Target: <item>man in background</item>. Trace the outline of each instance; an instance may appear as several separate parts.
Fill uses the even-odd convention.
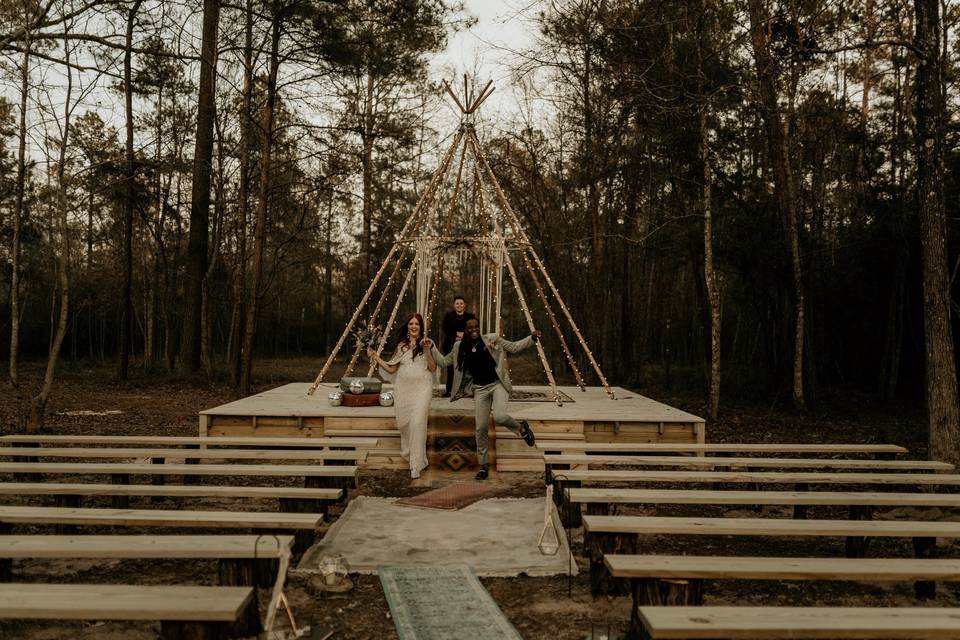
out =
[[[453,309],[446,313],[442,322],[442,342],[441,346],[442,354],[446,355],[451,352],[456,341],[463,338],[467,321],[471,319],[476,320],[476,315],[466,311],[465,298],[461,295],[456,295],[453,302]],[[444,397],[450,397],[454,374],[454,367],[452,363],[447,368]]]

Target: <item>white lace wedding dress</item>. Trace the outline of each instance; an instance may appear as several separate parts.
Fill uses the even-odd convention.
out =
[[[392,376],[394,383],[394,405],[397,425],[401,438],[401,456],[409,462],[411,477],[417,478],[422,470],[428,466],[426,451],[427,425],[436,374],[428,369],[426,355],[422,353],[413,358],[413,351],[401,345],[389,364],[400,364],[397,372]],[[382,375],[387,373],[381,368]]]

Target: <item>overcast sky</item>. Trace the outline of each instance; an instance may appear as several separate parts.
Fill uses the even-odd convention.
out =
[[[455,75],[462,87],[462,74],[466,73],[475,78],[481,86],[491,79],[497,89],[483,107],[484,115],[490,117],[498,112],[514,110],[516,101],[512,90],[510,67],[514,57],[513,52],[529,48],[536,40],[536,25],[532,20],[541,1],[537,0],[465,0],[464,4],[468,13],[477,18],[477,23],[471,28],[451,35],[445,52],[435,57],[431,62],[432,75],[436,78],[451,78]]]

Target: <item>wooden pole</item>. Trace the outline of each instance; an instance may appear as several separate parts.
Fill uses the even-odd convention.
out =
[[[504,261],[507,267],[525,318],[531,334],[536,330],[532,316],[529,310],[518,279],[508,252],[504,252]],[[535,342],[540,359],[548,379],[548,382],[554,395],[555,402],[560,406],[562,405],[562,400],[556,385],[551,368],[540,340],[536,338]]]
[[[443,228],[443,235],[448,236],[452,227],[453,214],[460,191],[465,158],[468,145],[464,144],[462,148],[454,187],[449,206],[445,215],[446,221]],[[423,335],[426,335],[431,323],[437,295],[439,282],[442,277],[444,262],[444,252],[440,251],[437,258],[437,271],[433,280],[427,304],[426,315],[424,319]],[[464,78],[466,84],[466,76]]]
[[[518,217],[512,209],[495,176],[488,162],[479,149],[479,143],[474,132],[471,130],[468,142],[473,145],[476,156],[482,161],[485,170],[490,180],[493,185],[502,209],[509,219],[514,230],[528,246],[530,253],[572,328],[581,346],[584,350],[594,370],[597,374],[609,398],[615,400],[615,394],[609,385],[607,381],[567,307],[520,223]]]
[[[373,324],[378,316],[383,304],[398,273],[402,262],[402,256],[396,260],[394,268],[384,288],[383,293],[380,298],[368,321],[368,326]],[[364,345],[358,344],[355,349],[344,375],[347,376],[351,375],[356,364],[363,349]]]
[[[490,88],[488,93],[483,94],[478,98],[472,106],[470,113],[473,113],[493,92],[495,88],[490,86],[493,81],[488,81],[487,85],[483,88],[485,92],[489,86],[490,87]]]
[[[530,261],[525,247],[522,247],[521,252],[526,267],[536,288],[538,294],[559,339],[564,353],[568,363],[574,374],[577,384],[584,393],[586,389],[582,377],[563,334],[562,330],[543,289]]]
[[[408,289],[417,264],[416,256],[414,255],[407,273],[389,317],[383,334],[377,348],[376,352],[378,356],[381,354],[387,342],[400,307]],[[368,367],[367,377],[372,376],[376,366],[375,360]]]
[[[453,99],[457,105],[463,113],[468,113],[457,97],[454,93],[445,79],[442,81],[447,92]]]
[[[388,255],[378,270],[331,353],[313,384],[308,391],[308,395],[312,395],[323,379],[343,345],[353,326],[376,286],[382,276],[386,266],[394,256],[400,245],[400,241],[394,243]],[[434,175],[426,190],[413,211],[406,221],[400,235],[401,240],[406,238],[415,220],[429,203],[440,179],[446,172],[454,154],[464,137],[464,130],[458,130],[453,143],[444,158],[439,169]]]

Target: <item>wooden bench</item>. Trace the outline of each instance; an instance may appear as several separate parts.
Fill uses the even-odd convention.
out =
[[[47,483],[0,483],[0,496],[54,496],[56,506],[78,508],[82,506],[84,496],[113,496],[115,508],[129,508],[129,498],[134,497],[161,497],[182,498],[189,497],[277,499],[279,511],[327,514],[329,504],[342,502],[345,491],[340,488],[324,488],[200,485],[135,485],[113,484]],[[60,527],[57,532],[68,533],[70,528]]]
[[[902,506],[936,508],[960,508],[960,494],[932,493],[839,492],[817,491],[735,491],[699,490],[664,490],[617,488],[568,488],[564,499],[572,505],[585,505],[583,510],[590,515],[612,515],[613,504],[679,504],[731,506],[742,505],[757,507],[762,505],[793,506],[795,519],[805,518],[807,506],[840,506],[850,508],[850,519],[871,519],[874,507],[891,506]]]
[[[255,449],[207,449],[141,448],[137,447],[123,448],[92,448],[70,447],[63,448],[45,447],[0,447],[0,457],[46,458],[146,458],[162,463],[168,458],[181,459],[293,460],[317,462],[338,461],[363,462],[369,454],[367,450],[347,450]]]
[[[653,640],[666,639],[702,639],[713,638],[765,640],[788,638],[910,639],[923,640],[960,637],[960,608],[904,607],[900,608],[826,607],[733,607],[644,606],[638,612],[643,629],[642,637]]]
[[[102,526],[139,526],[268,529],[299,529],[313,531],[323,520],[322,514],[272,512],[255,512],[168,510],[112,509],[93,508],[89,509],[0,505],[0,533],[10,533],[9,528],[15,524],[64,524]]]
[[[162,640],[205,639],[220,638],[249,606],[253,597],[253,587],[162,586],[56,584],[0,584],[0,619],[113,620],[160,621]]]
[[[721,468],[741,468],[745,470],[762,469],[812,469],[835,470],[867,470],[891,472],[917,471],[928,472],[949,472],[955,469],[952,464],[935,461],[808,458],[693,457],[689,456],[630,456],[567,454],[556,455],[548,454],[544,456],[548,483],[552,480],[553,470],[586,469],[592,466],[660,466],[708,469]]]
[[[575,453],[579,452],[598,453],[683,453],[699,455],[722,453],[807,454],[867,454],[891,456],[908,452],[906,448],[889,444],[777,444],[755,443],[716,443],[694,444],[608,442],[576,442],[544,439],[538,441],[536,446],[542,451],[550,453]]]
[[[639,607],[653,605],[702,605],[705,580],[850,581],[960,581],[960,560],[875,559],[696,556],[624,555],[609,554],[604,556],[604,565],[612,578],[629,580],[633,603],[629,637],[640,637]]]
[[[211,436],[207,437],[187,436],[116,436],[94,435],[0,435],[0,444],[53,444],[62,446],[75,444],[84,446],[97,445],[159,446],[210,447],[227,446],[231,447],[244,446],[260,448],[277,447],[306,448],[369,448],[377,443],[369,438],[357,437],[280,438],[274,437],[234,436]]]
[[[812,537],[901,537],[912,538],[916,558],[934,558],[936,553],[936,537],[951,538],[960,537],[960,522],[888,521],[808,520],[767,519],[759,518],[704,518],[617,516],[587,516],[583,517],[584,533],[584,548],[591,561],[591,584],[595,593],[605,593],[611,586],[604,576],[603,556],[607,554],[635,554],[639,535],[684,535]],[[927,583],[918,583],[918,597],[929,597],[934,586]]]
[[[12,560],[17,559],[194,559],[217,560],[219,581],[222,586],[272,586],[275,581],[280,554],[290,552],[295,537],[288,535],[97,535],[73,536],[46,535],[0,535],[0,582],[12,582]]]
[[[115,476],[145,475],[162,475],[272,477],[294,477],[338,479],[354,480],[357,473],[357,466],[297,465],[224,464],[166,464],[162,465],[131,463],[44,463],[0,462],[0,474],[110,475]]]
[[[960,486],[960,474],[924,473],[866,473],[854,472],[832,473],[797,472],[735,472],[619,470],[574,470],[553,471],[554,496],[561,519],[565,526],[580,526],[580,509],[565,501],[565,489],[579,487],[584,483],[672,483],[685,484],[702,483],[707,484],[728,483],[751,484],[756,486],[778,484],[792,484],[797,491],[805,491],[813,484],[838,484],[880,486]]]

